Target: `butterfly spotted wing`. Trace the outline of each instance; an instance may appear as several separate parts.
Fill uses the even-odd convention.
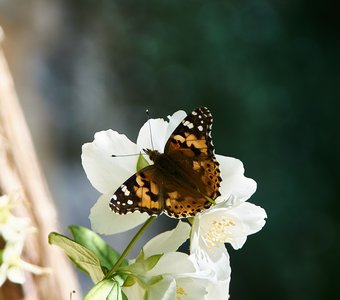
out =
[[[122,214],[135,211],[146,212],[151,215],[156,215],[164,212],[172,217],[179,218],[191,216],[211,206],[209,199],[214,199],[220,195],[219,190],[221,179],[217,160],[214,155],[214,149],[211,137],[212,116],[207,108],[202,107],[196,109],[183,120],[172,133],[166,144],[162,154],[154,150],[145,150],[154,164],[144,168],[132,176],[118,188],[111,199],[110,206],[114,212]]]

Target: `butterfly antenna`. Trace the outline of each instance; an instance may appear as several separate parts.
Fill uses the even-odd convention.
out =
[[[150,110],[146,109],[146,113],[148,121],[149,126],[149,130],[151,142],[152,150],[154,150],[153,138],[152,134],[151,125],[149,111]]]
[[[73,290],[73,291],[70,292],[70,300],[72,300],[72,295],[76,293],[77,292]]]
[[[144,153],[137,153],[135,154],[125,154],[119,155],[121,154],[117,155],[114,154],[110,156],[112,157],[126,157],[135,156],[144,155],[148,155]]]

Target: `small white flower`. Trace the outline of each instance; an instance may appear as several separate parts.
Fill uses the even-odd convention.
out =
[[[27,218],[22,218],[14,216],[11,212],[12,207],[16,204],[11,203],[12,198],[6,195],[0,197],[0,235],[3,239],[5,243],[5,248],[2,250],[0,272],[0,287],[7,279],[15,283],[23,284],[25,281],[24,271],[28,271],[38,275],[49,272],[49,269],[36,266],[22,260],[21,257],[22,252],[26,238],[29,233],[34,231],[34,229],[30,224],[30,220]]]
[[[21,259],[21,256],[24,243],[24,239],[20,241],[12,242],[7,242],[3,250],[2,257],[2,262],[0,268],[0,285],[1,287],[6,280],[7,279],[11,281],[18,284],[22,284],[25,282],[25,278],[24,271],[27,271],[37,275],[41,275],[43,274],[50,273],[50,270],[47,268],[43,268],[29,263]]]
[[[224,247],[224,243],[230,243],[234,249],[238,249],[242,247],[245,242],[248,235],[255,233],[263,227],[265,223],[266,214],[263,208],[247,202],[241,203],[235,206],[229,206],[227,202],[218,204],[210,209],[196,216],[193,225],[193,235],[198,235],[200,242],[200,246],[205,248],[209,252],[213,253],[218,248]]]

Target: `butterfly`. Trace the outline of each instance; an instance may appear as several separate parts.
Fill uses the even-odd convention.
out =
[[[220,195],[219,188],[222,180],[220,175],[219,164],[215,157],[211,136],[212,116],[209,110],[205,107],[199,107],[186,116],[169,137],[162,153],[156,150],[144,149],[144,151],[154,163],[139,170],[122,184],[113,195],[109,204],[112,211],[116,213],[123,214],[136,211],[145,212],[151,215],[158,215],[164,212],[169,216],[175,218],[186,218],[195,215],[211,206],[214,199]]]

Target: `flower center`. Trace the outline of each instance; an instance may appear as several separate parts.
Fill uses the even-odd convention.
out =
[[[228,243],[226,242],[231,242],[232,238],[232,232],[231,227],[236,225],[233,218],[228,219],[224,217],[219,220],[213,220],[209,229],[204,235],[204,238],[207,244],[208,248],[212,250],[214,248],[219,248],[221,244]]]
[[[180,300],[181,298],[181,296],[186,295],[187,295],[186,291],[181,287],[176,287],[176,300]]]

